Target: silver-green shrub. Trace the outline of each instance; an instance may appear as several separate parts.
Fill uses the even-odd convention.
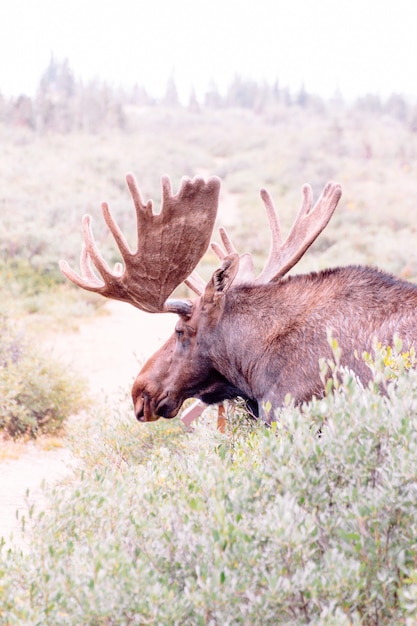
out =
[[[30,512],[33,531],[29,554],[3,548],[0,569],[0,624],[28,625],[227,624],[233,625],[322,624],[415,624],[417,610],[417,373],[408,369],[406,358],[384,354],[373,363],[376,381],[364,390],[349,373],[333,372],[334,392],[299,409],[288,405],[270,430],[256,424],[239,428],[234,420],[231,432],[223,436],[203,422],[190,434],[177,422],[135,424],[127,407],[109,408],[106,416],[101,412],[73,442],[83,461],[72,484],[55,488],[46,513]]]
[[[84,382],[69,371],[63,364],[52,359],[37,348],[28,344],[23,337],[15,332],[6,317],[0,320],[0,433],[15,438],[21,436],[35,437],[40,434],[55,434],[62,426],[64,420],[81,409],[85,400],[86,387]]]

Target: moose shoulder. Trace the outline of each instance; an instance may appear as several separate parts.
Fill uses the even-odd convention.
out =
[[[173,197],[168,179],[163,178],[163,198],[161,214],[153,215],[150,203],[144,206],[133,177],[128,175],[128,184],[136,207],[138,230],[137,252],[132,253],[110,215],[107,205],[103,205],[104,217],[118,244],[125,264],[124,272],[111,272],[98,252],[87,219],[84,228],[85,244],[81,259],[82,275],[76,274],[65,262],[61,262],[61,269],[67,277],[78,285],[106,296],[127,301],[142,309],[153,312],[171,311],[180,315],[174,334],[144,365],[133,386],[132,395],[137,419],[144,421],[175,417],[186,398],[198,398],[209,405],[240,396],[245,399],[253,413],[269,421],[288,393],[299,403],[324,394],[324,384],[320,375],[319,359],[332,356],[327,333],[337,339],[341,352],[341,364],[353,370],[364,384],[370,379],[370,370],[361,357],[364,351],[371,352],[375,341],[390,345],[398,335],[407,348],[417,339],[417,286],[369,267],[351,266],[304,275],[284,276],[297,262],[328,223],[341,196],[341,186],[329,182],[313,207],[311,187],[304,186],[301,208],[287,239],[282,243],[278,217],[270,196],[265,190],[261,191],[272,234],[270,254],[262,273],[256,278],[250,254],[238,255],[225,231],[221,229],[222,247],[212,244],[222,263],[206,285],[193,270],[204,253],[211,235],[216,214],[220,180],[184,179],[177,195]],[[195,300],[169,300],[168,296],[183,279],[198,296]],[[193,237],[198,231],[200,247],[191,245],[190,234],[178,239],[178,232],[184,232],[184,218]],[[165,259],[157,261],[156,251],[163,249]],[[164,264],[159,272],[152,264]],[[101,277],[92,270],[91,260]]]

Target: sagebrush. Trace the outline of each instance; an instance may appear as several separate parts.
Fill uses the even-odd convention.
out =
[[[30,345],[23,335],[14,330],[8,319],[3,317],[0,321],[0,431],[3,435],[12,437],[27,436],[34,437],[40,434],[51,434],[59,431],[65,419],[82,408],[87,401],[86,385],[81,378],[70,372],[68,368],[37,347]]]
[[[0,570],[3,611],[0,624],[118,624],[333,624],[413,624],[417,618],[417,372],[395,364],[387,353],[374,363],[376,381],[364,390],[349,372],[333,371],[333,394],[297,409],[289,405],[280,412],[279,419],[270,430],[241,416],[232,420],[225,436],[215,431],[206,416],[191,434],[177,422],[136,425],[127,406],[122,403],[92,418],[81,441],[79,430],[74,438],[74,448],[84,460],[72,484],[58,487],[50,494],[49,512],[28,511],[33,532],[29,555],[3,548]]]

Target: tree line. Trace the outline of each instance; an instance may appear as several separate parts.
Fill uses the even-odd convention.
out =
[[[74,131],[95,132],[103,128],[126,129],[129,107],[182,107],[198,114],[206,110],[230,108],[242,108],[273,117],[275,111],[288,107],[297,107],[324,115],[336,111],[366,112],[376,116],[386,115],[394,118],[407,125],[412,132],[417,132],[417,103],[408,101],[403,95],[394,93],[384,100],[377,94],[370,93],[357,99],[352,103],[347,103],[338,92],[329,101],[310,93],[302,86],[295,94],[277,81],[273,83],[259,82],[236,75],[222,95],[214,81],[209,85],[201,101],[197,97],[192,89],[186,106],[180,102],[174,78],[168,80],[164,97],[157,99],[149,94],[145,88],[138,84],[129,89],[119,88],[97,80],[85,83],[75,77],[68,60],[58,61],[52,56],[48,66],[41,77],[34,98],[23,94],[16,98],[6,98],[0,94],[0,122],[13,127],[23,127],[42,133],[51,131],[65,133]]]

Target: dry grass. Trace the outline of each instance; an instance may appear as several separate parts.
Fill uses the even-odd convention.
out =
[[[23,438],[16,440],[8,438],[1,438],[0,443],[0,462],[14,460],[18,459],[21,455],[27,451],[27,444],[29,440],[31,446],[35,446],[38,451],[49,451],[63,448],[66,446],[66,442],[59,436],[51,436],[43,435],[34,440],[33,438],[27,439]]]

